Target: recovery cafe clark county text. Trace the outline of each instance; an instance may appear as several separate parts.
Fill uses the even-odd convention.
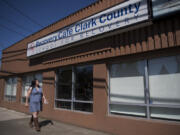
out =
[[[92,18],[90,21],[78,24],[75,25],[75,27],[71,27],[66,29],[67,30],[61,31],[59,32],[58,36],[54,36],[48,39],[41,42],[37,42],[36,45],[37,46],[42,45],[40,44],[45,44],[45,43],[54,41],[71,36],[76,33],[82,32],[94,27],[97,26],[97,20],[96,18]],[[110,20],[115,19],[121,16],[125,15],[129,13],[134,13],[136,15],[138,13],[140,5],[140,1],[137,5],[137,3],[134,4],[135,10],[132,10],[132,6],[134,6],[130,4],[129,6],[120,10],[115,11],[110,13],[106,15],[106,14],[101,15],[99,18],[99,22],[103,24],[107,21],[112,21]],[[103,31],[102,27],[100,30]],[[127,19],[126,21],[128,21]],[[93,31],[92,32],[93,34]]]
[[[114,7],[99,13],[81,21],[76,23],[57,32],[35,41],[27,45],[30,50],[29,56],[32,55],[48,50],[70,43],[100,34],[112,30],[131,24],[148,19],[146,15],[145,18],[140,17],[147,14],[147,7],[146,0],[136,0],[136,2],[130,4],[126,4],[127,2],[124,3],[127,5],[122,7]],[[32,48],[37,48],[46,44],[47,44],[47,45],[35,50]],[[142,14],[138,12],[143,11]],[[53,44],[48,44],[50,43],[52,43]]]

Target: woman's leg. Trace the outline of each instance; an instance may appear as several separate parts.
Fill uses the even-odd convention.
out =
[[[29,122],[29,125],[32,129],[33,125],[33,114],[32,114]]]
[[[40,131],[40,129],[38,121],[38,112],[33,112],[34,122],[34,126],[35,124],[36,131]]]
[[[33,117],[36,118],[38,117],[38,112],[33,112]]]

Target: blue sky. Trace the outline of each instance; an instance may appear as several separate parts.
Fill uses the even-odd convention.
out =
[[[70,14],[98,0],[0,0],[0,59],[1,57],[1,53],[2,49],[6,48],[11,45],[33,33],[36,32],[44,27],[45,27]],[[30,20],[15,10],[18,9],[26,16],[30,16]],[[17,9],[12,9],[14,8],[8,6],[8,3],[11,6]]]

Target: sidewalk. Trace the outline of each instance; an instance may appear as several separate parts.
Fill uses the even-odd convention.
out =
[[[37,135],[35,134],[42,135],[110,135],[108,134],[99,132],[83,128],[54,121],[53,121],[42,119],[39,120],[41,127],[41,132],[39,133],[32,129],[28,126],[28,123],[30,116],[23,113],[21,113],[10,110],[3,108],[0,107],[0,135],[21,135],[19,134],[26,135]]]

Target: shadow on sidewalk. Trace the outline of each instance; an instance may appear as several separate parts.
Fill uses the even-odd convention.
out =
[[[47,126],[49,124],[53,125],[53,122],[50,120],[46,120],[39,122],[40,127]]]

